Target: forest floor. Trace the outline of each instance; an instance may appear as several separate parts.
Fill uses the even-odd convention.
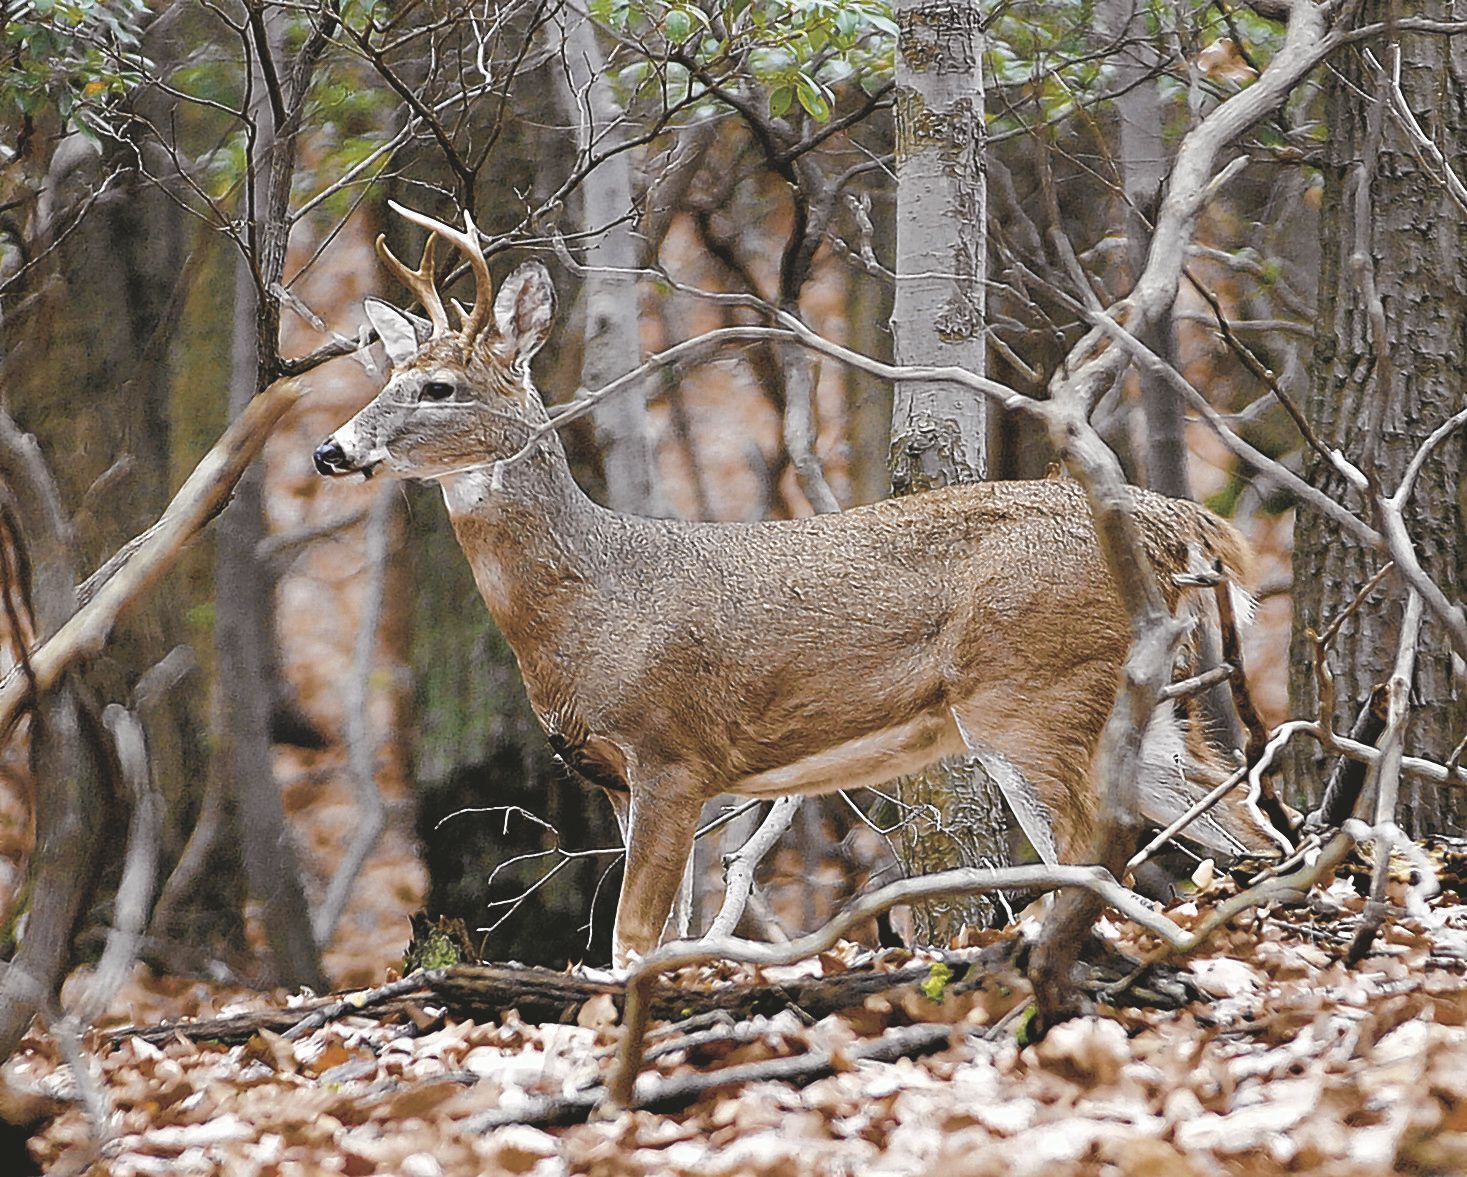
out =
[[[156,1046],[129,1035],[90,1043],[89,1058],[108,1115],[101,1171],[120,1177],[142,1174],[568,1174],[1115,1174],[1120,1175],[1461,1173],[1467,1168],[1467,908],[1452,894],[1435,900],[1428,920],[1389,924],[1370,957],[1352,969],[1340,961],[1363,903],[1351,879],[1339,879],[1308,908],[1271,909],[1220,934],[1182,969],[1202,996],[1177,1010],[1112,1009],[1066,1024],[1035,1046],[1019,1043],[1028,990],[1018,974],[990,973],[980,982],[897,989],[812,1023],[797,1008],[731,1025],[673,1028],[651,1068],[668,1078],[822,1051],[832,1056],[831,1074],[803,1086],[769,1080],[716,1089],[676,1113],[620,1112],[568,1127],[484,1126],[492,1113],[532,1116],[540,1096],[567,1096],[606,1078],[617,1031],[612,1003],[593,998],[566,1024],[528,1025],[513,1011],[492,1022],[457,1021],[429,1003],[390,1017],[344,1017],[294,1041],[264,1030],[235,1046],[175,1034]],[[784,973],[720,966],[686,970],[673,979],[692,989],[911,964],[910,953],[872,954],[852,944]],[[193,986],[139,986],[121,1022],[264,1008],[283,999]],[[96,1118],[75,1102],[31,1142],[47,1172],[82,1172],[95,1156]],[[950,1023],[953,1043],[935,1054],[880,1063],[851,1059],[862,1044],[916,1023]],[[64,1093],[76,1090],[50,1039],[34,1035],[11,1071],[17,1081]],[[1136,956],[1152,947],[1126,924],[1103,926],[1115,946]],[[1216,896],[1173,906],[1172,917],[1187,926]]]

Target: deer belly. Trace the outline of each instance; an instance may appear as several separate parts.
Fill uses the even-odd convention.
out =
[[[909,721],[852,737],[805,754],[784,765],[743,778],[730,790],[736,794],[755,796],[823,793],[878,785],[899,776],[917,772],[940,758],[964,752],[961,735],[949,714],[922,714]]]

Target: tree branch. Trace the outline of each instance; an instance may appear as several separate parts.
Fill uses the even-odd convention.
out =
[[[260,392],[197,465],[155,525],[133,542],[129,558],[120,564],[87,604],[75,612],[58,631],[29,654],[28,664],[34,674],[34,688],[43,693],[53,688],[67,669],[103,650],[118,619],[174,566],[183,550],[227,503],[237,481],[262,447],[275,423],[308,391],[297,379],[285,379]],[[0,733],[7,732],[31,694],[31,684],[17,669],[0,681]]]

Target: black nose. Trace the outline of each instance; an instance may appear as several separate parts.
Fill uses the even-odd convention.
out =
[[[314,451],[313,462],[318,473],[325,476],[341,475],[352,472],[344,451],[334,438],[329,438]]]

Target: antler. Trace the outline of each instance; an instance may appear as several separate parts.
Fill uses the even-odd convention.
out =
[[[493,284],[488,265],[482,250],[479,233],[468,211],[464,213],[465,228],[461,230],[389,200],[389,206],[401,216],[429,231],[431,240],[435,237],[442,237],[456,248],[466,257],[475,276],[476,294],[472,310],[466,314],[454,303],[464,320],[460,335],[466,347],[470,347],[489,321],[493,303]]]
[[[415,271],[410,269],[392,253],[386,242],[385,235],[379,235],[376,241],[376,249],[383,262],[394,274],[400,282],[414,294],[432,323],[434,337],[448,334],[450,327],[447,314],[434,283],[434,259],[437,237],[430,233],[425,244],[419,268]]]

